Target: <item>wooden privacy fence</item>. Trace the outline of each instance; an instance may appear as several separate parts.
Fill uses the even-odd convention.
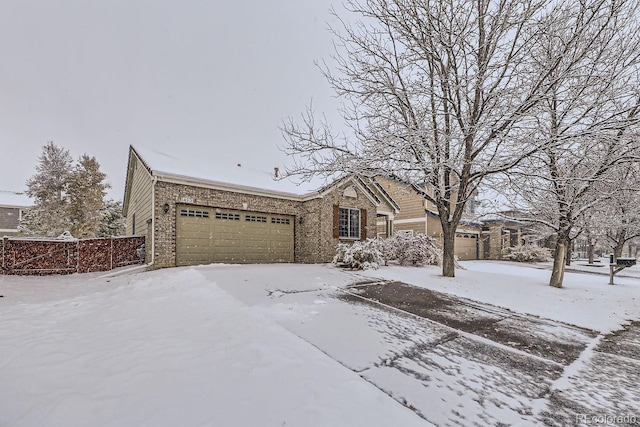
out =
[[[143,263],[145,236],[133,236],[74,240],[50,240],[6,237],[2,239],[2,266],[0,274],[36,275],[81,273],[103,271],[127,265]]]

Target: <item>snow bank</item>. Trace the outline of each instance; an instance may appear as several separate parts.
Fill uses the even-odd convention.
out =
[[[258,426],[300,425],[309,426],[346,425],[354,426],[425,425],[423,420],[351,371],[284,329],[266,316],[233,298],[193,269],[174,269],[119,278],[81,281],[80,275],[52,278],[2,278],[0,282],[0,305],[0,377],[0,425],[23,426],[166,426],[235,425]],[[40,292],[25,291],[32,283]]]

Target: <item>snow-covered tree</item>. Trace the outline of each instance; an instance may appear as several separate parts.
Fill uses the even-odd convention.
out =
[[[67,208],[68,215],[71,225],[70,232],[76,237],[94,237],[99,230],[101,225],[101,210],[105,207],[104,198],[106,194],[106,189],[110,187],[105,181],[106,175],[100,171],[100,166],[95,157],[89,157],[86,153],[80,157],[68,178],[68,198],[69,202]]]
[[[612,249],[617,258],[622,256],[624,245],[640,236],[640,163],[626,164],[615,177],[613,193],[611,198],[600,210],[600,216],[604,230],[606,241]]]
[[[341,28],[334,30],[336,40],[335,71],[325,66],[324,75],[343,103],[342,116],[353,134],[349,137],[336,135],[327,121],[318,123],[311,108],[297,121],[291,119],[283,125],[286,152],[294,156],[295,163],[287,172],[307,180],[316,175],[332,176],[348,173],[395,178],[411,184],[437,208],[443,233],[443,276],[455,276],[454,240],[466,203],[487,176],[508,170],[550,142],[530,137],[540,124],[532,113],[541,101],[548,100],[556,79],[576,71],[592,44],[601,44],[599,28],[614,31],[600,21],[599,16],[618,11],[605,0],[561,1],[550,4],[542,0],[482,0],[471,2],[459,0],[346,0],[345,8],[356,17],[353,25],[345,19]],[[561,29],[557,43],[544,52],[545,62],[538,61],[535,49],[546,41],[545,35],[555,25]],[[630,4],[630,0],[615,1],[615,8]]]
[[[43,148],[36,167],[36,173],[27,180],[27,194],[34,199],[34,206],[27,211],[21,222],[20,230],[23,234],[32,235],[54,237],[69,229],[70,222],[66,212],[68,205],[67,194],[70,174],[72,170],[73,160],[68,150],[58,146],[49,141]]]
[[[99,237],[104,237],[124,235],[126,229],[125,224],[125,219],[122,213],[122,202],[110,199],[105,202],[104,206],[100,211],[100,218],[101,216],[100,226],[97,235]]]
[[[27,192],[34,200],[34,206],[25,213],[19,227],[22,234],[31,236],[56,237],[67,231],[76,237],[94,237],[99,230],[102,222],[101,211],[104,207],[105,190],[110,187],[105,181],[106,175],[100,171],[96,158],[85,155],[81,156],[75,165],[69,151],[50,142],[43,147],[43,151],[36,166],[36,172],[27,182]]]
[[[556,242],[550,286],[562,287],[564,268],[569,255],[570,242],[582,231],[581,222],[587,213],[612,200],[616,196],[618,171],[628,163],[638,160],[638,127],[640,116],[640,92],[638,88],[640,44],[639,29],[636,20],[638,2],[624,1],[597,1],[593,5],[601,5],[600,9],[584,8],[585,2],[567,3],[561,11],[546,22],[536,40],[532,69],[545,74],[546,84],[550,89],[541,103],[531,110],[536,120],[535,131],[527,137],[539,140],[540,150],[527,156],[512,169],[501,184],[510,183],[516,194],[509,198],[520,202],[519,210],[527,210],[532,220],[546,225],[555,232]],[[586,36],[572,44],[568,43],[575,37],[574,26],[587,22]],[[557,50],[564,50],[569,53],[561,59],[560,66],[548,73],[549,65],[558,63]]]

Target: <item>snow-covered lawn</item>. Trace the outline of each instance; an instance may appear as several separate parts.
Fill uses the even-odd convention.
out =
[[[460,341],[440,347],[435,357],[409,358],[416,348],[429,347],[451,332],[446,327],[400,313],[340,299],[344,286],[373,277],[393,279],[604,332],[613,331],[632,319],[640,319],[640,279],[616,277],[616,286],[607,286],[607,276],[567,273],[564,290],[547,287],[548,271],[514,264],[468,261],[455,279],[441,278],[437,268],[388,267],[366,272],[349,272],[325,265],[263,265],[241,266],[218,265],[171,269],[106,278],[95,274],[48,277],[0,276],[0,426],[400,426],[444,424],[461,419],[482,424],[536,422],[528,410],[544,410],[545,404],[530,392],[532,381],[506,365],[490,368],[485,361],[470,358]],[[549,372],[563,369],[560,365],[538,360]],[[576,383],[575,377],[558,379],[560,388]],[[403,373],[425,372],[419,381]],[[551,375],[539,385],[553,387]],[[481,339],[472,345],[487,346]]]
[[[392,266],[363,272],[365,276],[397,280],[416,285],[511,309],[517,312],[531,314],[603,332],[607,332],[618,329],[629,320],[640,318],[640,266],[629,267],[615,276],[614,285],[609,285],[608,267],[602,267],[601,274],[586,274],[570,271],[565,273],[564,286],[560,290],[548,286],[551,271],[541,268],[547,264],[535,265],[496,261],[468,261],[462,263],[464,270],[457,270],[455,279],[440,277],[440,267],[410,268]],[[579,268],[575,262],[573,268]]]

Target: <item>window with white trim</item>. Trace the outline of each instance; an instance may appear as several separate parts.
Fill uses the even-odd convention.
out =
[[[339,237],[344,238],[360,238],[360,209],[343,208],[339,208]]]

